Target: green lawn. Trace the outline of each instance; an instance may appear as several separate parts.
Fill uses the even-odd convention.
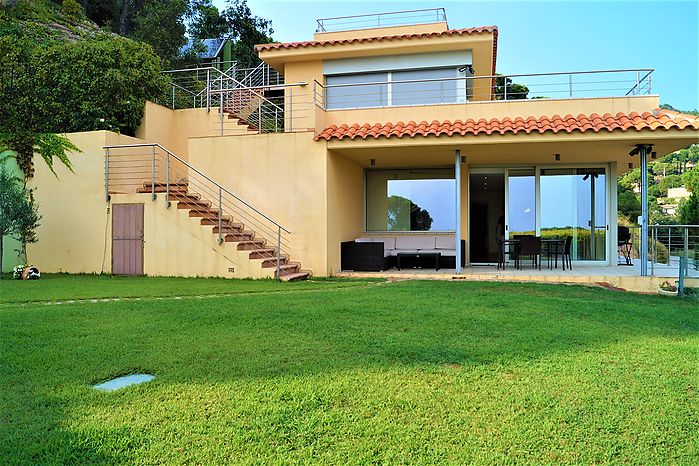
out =
[[[324,280],[296,283],[238,281],[50,276],[35,283],[0,281],[0,463],[32,464],[139,463],[181,463],[206,464],[304,462],[327,463],[574,463],[698,464],[699,458],[699,307],[696,302],[571,286],[454,282],[395,282]],[[111,393],[97,392],[89,385],[136,370],[156,374],[155,381]],[[26,302],[31,294],[36,301],[125,296],[186,296],[174,298],[44,304]]]

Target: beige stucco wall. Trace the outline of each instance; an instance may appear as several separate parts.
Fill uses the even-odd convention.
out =
[[[313,84],[315,80],[323,84],[323,66],[321,61],[312,61],[310,62],[297,62],[287,64],[284,70],[284,79],[287,84],[298,83],[307,83],[303,86],[290,86],[285,89],[285,112],[287,120],[285,124],[286,129],[295,131],[302,130],[314,130],[318,126],[324,124],[324,120],[315,121],[319,113],[314,98],[314,93],[322,93],[319,87]]]
[[[327,255],[327,210],[326,177],[327,169],[325,143],[314,141],[312,132],[286,133],[190,139],[189,160],[192,165],[231,191],[261,212],[290,231],[288,238],[291,261],[301,261],[302,269],[311,269],[315,275],[326,275],[328,266]],[[269,227],[258,215],[254,217]]]
[[[144,274],[154,276],[195,276],[237,278],[270,278],[274,276],[274,268],[262,268],[260,259],[250,260],[248,251],[238,251],[236,243],[218,243],[218,236],[212,233],[213,226],[202,226],[199,218],[189,217],[187,209],[177,209],[175,202],[167,209],[164,194],[158,194],[154,202],[149,194],[132,194],[112,196],[112,204],[144,204]],[[109,237],[111,239],[111,214],[107,220]],[[111,259],[111,240],[106,250]],[[107,265],[111,271],[111,260]]]
[[[327,203],[328,207],[327,224],[327,251],[328,273],[334,273],[340,270],[340,243],[344,241],[351,241],[361,236],[364,225],[364,169],[358,165],[335,153],[328,151],[327,156]]]
[[[597,113],[601,115],[608,113],[652,112],[659,104],[659,97],[655,95],[647,96],[614,97],[602,98],[513,100],[505,101],[471,102],[466,104],[432,105],[404,107],[392,107],[365,109],[325,111],[324,126],[360,123],[389,123],[416,121],[450,121],[472,119],[478,120],[482,118],[488,120],[495,118],[535,117],[572,114],[573,115]]]
[[[165,194],[158,194],[156,200],[152,201],[150,194],[112,194],[110,205],[105,201],[104,184],[104,153],[101,146],[144,142],[135,138],[104,131],[68,134],[72,142],[82,150],[83,154],[71,154],[74,173],[57,163],[55,167],[59,178],[54,177],[44,163],[37,159],[35,177],[29,181],[29,187],[34,188],[42,220],[37,232],[39,242],[28,246],[29,261],[45,272],[94,273],[111,273],[112,204],[144,204],[144,273],[148,275],[185,276],[250,277],[259,278],[274,276],[274,268],[261,268],[261,260],[249,260],[249,253],[237,251],[236,243],[219,244],[210,226],[200,226],[200,218],[190,218],[187,210],[177,209],[175,202],[168,210],[165,203]]]
[[[27,247],[28,259],[41,270],[47,272],[94,273],[110,271],[111,258],[110,241],[111,236],[108,223],[108,205],[105,200],[104,173],[104,145],[134,143],[140,140],[106,131],[95,131],[69,134],[71,140],[83,153],[69,155],[74,168],[74,174],[58,162],[54,165],[58,178],[53,175],[41,159],[35,156],[35,176],[28,182],[28,186],[35,189],[35,194],[41,216],[40,226],[37,230],[38,242]]]
[[[143,119],[136,133],[137,137],[147,142],[158,143],[183,159],[188,160],[188,139],[193,137],[216,136],[221,135],[221,115],[217,107],[212,107],[209,112],[204,108],[181,109],[175,110],[147,101]],[[223,123],[224,134],[230,135],[244,134],[248,131],[245,126],[239,125],[237,119],[229,119],[227,114],[224,114]]]

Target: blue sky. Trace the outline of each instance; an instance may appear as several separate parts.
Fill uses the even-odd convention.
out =
[[[254,14],[272,20],[275,40],[282,41],[310,40],[314,31],[316,18],[445,6],[450,28],[490,25],[499,26],[497,72],[504,74],[634,68],[655,68],[652,79],[653,93],[660,93],[662,103],[668,103],[679,109],[689,110],[699,108],[699,1],[592,1],[584,2],[562,1],[539,2],[405,1],[289,1],[247,0]],[[220,8],[226,0],[213,0]]]

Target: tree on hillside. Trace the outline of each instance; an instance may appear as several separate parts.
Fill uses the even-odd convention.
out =
[[[53,171],[53,161],[57,159],[70,168],[67,152],[78,152],[77,147],[56,133],[110,129],[132,135],[140,123],[146,99],[153,99],[161,93],[164,85],[159,62],[149,46],[123,38],[106,35],[76,42],[37,43],[34,39],[19,34],[0,36],[0,140],[17,152],[17,160],[28,179],[33,175],[33,154],[38,153]]]
[[[689,198],[686,199],[681,202],[679,208],[679,223],[685,225],[699,225],[699,193],[693,191]]]
[[[21,241],[24,256],[26,262],[26,244],[36,242],[35,230],[39,225],[40,216],[31,191],[26,189],[19,179],[9,174],[3,165],[0,165],[0,272],[2,268],[3,246],[3,239],[6,235]]]
[[[617,187],[618,195],[618,212],[625,217],[631,222],[635,223],[637,218],[641,213],[641,205],[635,192],[627,186],[619,182]]]
[[[696,166],[691,170],[687,172],[683,175],[683,179],[685,187],[690,191],[697,193],[699,193],[699,166]]]
[[[271,36],[273,32],[271,21],[257,16],[252,15],[251,11],[247,4],[247,0],[229,0],[228,7],[224,10],[223,15],[227,23],[229,36],[234,42],[232,54],[235,62],[242,68],[247,68],[256,66],[260,61],[254,47],[257,44],[268,43],[272,41]]]
[[[149,44],[160,58],[166,62],[171,62],[178,57],[180,49],[187,41],[185,35],[186,30],[185,19],[189,11],[188,0],[147,0],[135,16],[133,20],[134,26],[131,37],[142,42]]]
[[[220,13],[217,7],[212,4],[211,0],[192,0],[190,8],[190,21],[188,30],[191,36],[196,39],[218,38],[226,35],[228,28],[228,24],[226,20]]]

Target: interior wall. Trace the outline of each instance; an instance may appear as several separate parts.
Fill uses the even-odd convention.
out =
[[[328,236],[328,250],[327,254],[328,266],[328,273],[334,273],[340,270],[340,243],[344,241],[351,241],[361,236],[364,228],[363,214],[364,210],[364,169],[358,165],[335,153],[328,151],[327,158],[327,188],[328,210],[327,226]]]

